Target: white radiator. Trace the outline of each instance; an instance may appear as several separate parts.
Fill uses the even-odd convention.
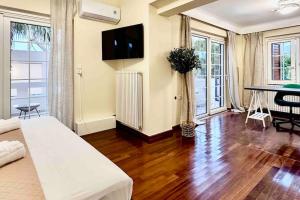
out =
[[[268,99],[268,103],[270,110],[276,111],[289,113],[289,107],[283,106],[279,106],[276,104],[275,104],[274,100],[276,93],[277,92],[266,92],[268,93],[267,95]],[[300,97],[292,96],[287,96],[283,98],[286,99],[284,100],[295,102],[300,102]],[[293,113],[298,114],[300,114],[300,108],[293,108]]]
[[[142,129],[143,121],[143,80],[142,73],[138,72],[134,72],[118,71],[116,77],[116,119],[123,124],[135,129],[140,130]]]

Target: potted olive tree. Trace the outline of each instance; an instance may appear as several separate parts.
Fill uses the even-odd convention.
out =
[[[183,87],[185,87],[186,96],[187,100],[187,105],[186,110],[182,110],[182,112],[185,112],[186,116],[186,121],[182,122],[181,125],[182,131],[182,135],[186,137],[193,137],[194,135],[195,130],[195,125],[192,118],[191,120],[190,117],[190,95],[190,91],[188,86],[187,73],[193,70],[193,69],[197,69],[201,68],[200,61],[197,55],[195,55],[194,49],[182,48],[177,48],[173,50],[170,53],[169,57],[167,58],[171,65],[171,68],[179,72],[183,77],[184,83]]]

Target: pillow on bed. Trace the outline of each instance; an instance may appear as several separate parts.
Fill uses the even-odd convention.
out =
[[[12,119],[4,120],[0,120],[0,134],[2,134],[13,130],[20,129],[21,124],[19,119],[17,118],[10,118]]]
[[[24,144],[18,141],[4,141],[0,142],[0,167],[1,167],[7,164],[22,158],[25,156],[26,150]]]

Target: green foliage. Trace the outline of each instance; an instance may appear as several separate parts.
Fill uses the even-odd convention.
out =
[[[207,39],[197,38],[197,40],[193,40],[193,45],[192,45],[195,50],[196,51],[205,52],[207,51],[207,47],[206,40]]]
[[[15,38],[20,38],[28,40],[33,40],[37,42],[50,42],[51,34],[51,29],[48,27],[39,26],[26,24],[22,23],[11,23],[11,36],[12,40]]]
[[[283,62],[283,80],[291,80],[291,57],[288,55],[284,55]]]
[[[199,58],[195,53],[194,49],[182,48],[176,48],[170,52],[170,54],[167,59],[170,63],[172,68],[182,74],[186,74],[188,72],[193,70],[194,69],[200,69],[201,67],[200,61]]]
[[[221,52],[221,48],[220,44],[212,42],[211,49],[212,53],[220,53]]]

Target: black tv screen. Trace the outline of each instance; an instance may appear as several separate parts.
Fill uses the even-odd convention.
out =
[[[144,31],[143,24],[140,24],[136,25],[105,31],[102,32],[102,59],[105,60],[128,59],[133,58],[143,58],[144,56]]]

